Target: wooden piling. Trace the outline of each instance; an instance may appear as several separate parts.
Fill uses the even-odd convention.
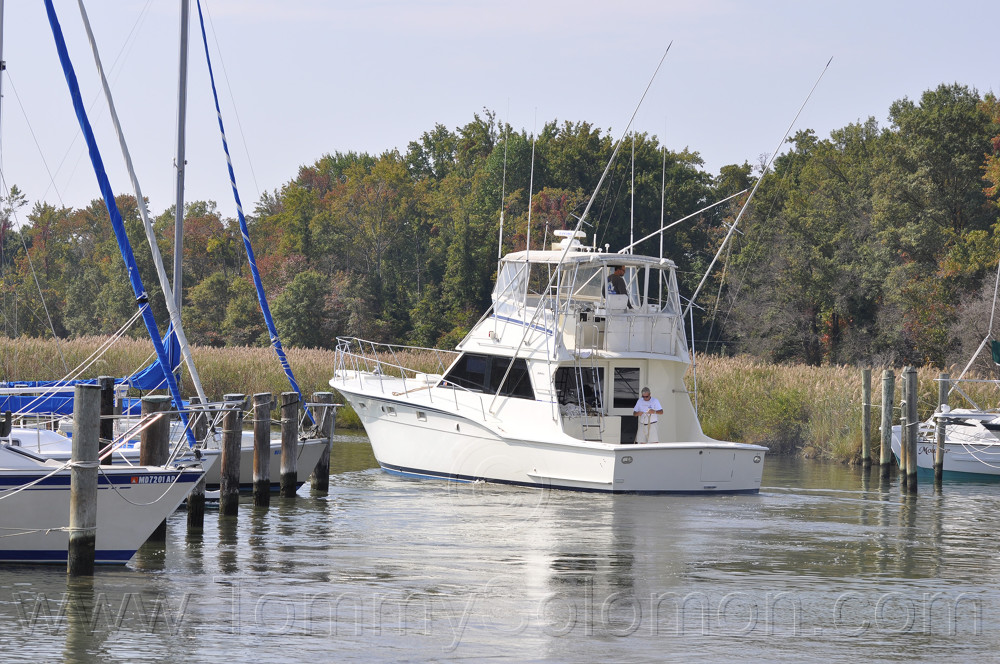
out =
[[[143,397],[141,401],[141,414],[144,422],[149,422],[148,426],[144,426],[140,433],[140,453],[139,464],[146,466],[161,466],[165,464],[169,456],[169,442],[170,420],[169,416],[165,414],[159,414],[169,410],[172,399],[168,396],[155,395]],[[151,533],[149,541],[166,542],[166,519]]]
[[[907,424],[909,431],[906,462],[907,488],[909,492],[917,492],[917,443],[919,428],[918,413],[917,409],[918,403],[918,391],[917,370],[911,366],[908,370],[907,381],[908,385],[907,390],[908,399],[907,404]]]
[[[99,432],[100,424],[100,387],[96,385],[76,385],[74,395],[74,434],[72,438],[72,453],[69,527],[69,539],[67,555],[67,572],[69,576],[93,576],[96,552]],[[114,514],[106,517],[114,519]]]
[[[333,405],[333,394],[329,392],[314,392],[312,401],[326,405],[320,407],[320,418],[318,422],[319,435],[327,440],[325,449],[311,475],[311,488],[316,491],[325,492],[329,491],[330,458],[336,411]]]
[[[205,502],[205,480],[203,476],[188,496],[187,503],[187,523],[189,532],[195,532],[203,530]],[[199,445],[203,446],[208,432],[208,414],[198,409],[192,409],[190,415],[192,419],[191,423],[195,439]],[[196,396],[190,398],[190,404],[195,405],[200,404],[200,398]]]
[[[880,469],[880,478],[889,478],[892,461],[891,441],[893,416],[895,379],[894,372],[890,369],[885,369],[882,375],[882,407],[881,430]]]
[[[223,424],[220,484],[220,515],[227,516],[235,516],[238,512],[240,472],[240,459],[242,432],[242,413],[243,395],[226,395],[226,410],[223,420]]]
[[[296,392],[282,392],[281,397],[281,444],[280,485],[279,494],[283,497],[294,497],[297,489],[297,466],[298,418],[299,398]]]
[[[253,489],[254,505],[258,507],[268,507],[270,503],[270,441],[271,409],[273,402],[273,395],[269,393],[258,393],[253,395],[254,448],[253,467]]]
[[[97,381],[100,388],[100,424],[99,428],[100,446],[110,445],[114,437],[114,417],[115,413],[114,392],[114,378],[110,376],[100,376]],[[113,453],[100,460],[103,465],[111,465],[113,461]]]
[[[936,420],[936,443],[934,465],[935,484],[940,485],[943,478],[943,469],[946,434],[946,420],[939,416]],[[950,385],[950,374],[941,372],[938,383],[939,390],[938,399],[938,413],[943,414],[948,404]]]
[[[908,449],[908,438],[910,430],[907,425],[908,407],[908,401],[907,392],[908,388],[907,375],[908,367],[904,367],[900,376],[900,383],[901,399],[899,404],[900,412],[899,419],[900,427],[899,431],[900,443],[900,449],[898,461],[899,469],[900,487],[905,489],[908,476],[906,470],[906,456]]]
[[[872,464],[871,455],[871,368],[862,368],[862,466],[866,469],[870,468]]]

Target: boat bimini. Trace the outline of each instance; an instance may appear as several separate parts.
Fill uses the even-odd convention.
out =
[[[329,381],[355,409],[367,432],[376,458],[384,470],[403,475],[611,493],[756,493],[761,483],[766,447],[714,440],[703,433],[683,378],[691,362],[673,261],[662,258],[608,253],[580,244],[580,230],[560,232],[564,239],[547,250],[522,251],[507,255],[501,261],[491,307],[453,352],[383,345],[354,338],[339,338],[334,377]],[[634,410],[645,386],[663,407],[654,426],[657,443],[638,444],[644,437]],[[617,293],[609,280],[617,266],[625,267],[625,293]],[[402,367],[400,356],[422,361],[424,366]]]

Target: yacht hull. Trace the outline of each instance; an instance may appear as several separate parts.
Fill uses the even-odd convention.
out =
[[[756,493],[760,489],[766,447],[716,441],[677,442],[643,445],[619,445],[571,440],[549,441],[504,437],[489,425],[447,410],[354,392],[339,381],[336,386],[351,403],[365,403],[364,408],[356,408],[371,441],[374,454],[383,470],[396,474],[467,482],[480,481],[565,490],[634,494],[695,493]]]

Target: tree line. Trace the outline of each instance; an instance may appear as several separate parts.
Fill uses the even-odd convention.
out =
[[[550,121],[535,136],[512,128],[487,109],[453,130],[439,124],[400,150],[375,155],[350,152],[325,154],[279,189],[265,193],[247,219],[260,270],[284,345],[332,349],[339,335],[440,347],[454,346],[488,306],[499,253],[551,243],[554,230],[574,227],[592,195],[595,199],[584,225],[590,243],[616,250],[672,221],[763,180],[697,304],[695,324],[698,349],[812,364],[858,362],[944,364],[971,352],[985,334],[998,255],[1000,160],[1000,106],[994,97],[954,83],[925,92],[918,102],[902,98],[891,106],[887,128],[870,119],[847,126],[820,140],[811,129],[797,132],[766,174],[760,164],[731,164],[710,175],[696,150],[670,150],[644,132],[627,136],[600,190],[593,192],[616,146],[611,133],[586,122]],[[65,337],[110,334],[132,315],[135,306],[102,200],[78,210],[25,200],[15,186],[0,209],[0,283],[4,334]],[[237,223],[213,202],[196,201],[185,208],[183,319],[190,342],[217,346],[267,345],[268,339],[249,274]],[[664,233],[664,254],[676,261],[683,295],[692,293],[746,198],[746,193]],[[134,198],[121,195],[118,200],[158,321],[167,319]],[[155,218],[161,254],[171,264],[173,208]],[[655,238],[636,248],[637,254],[660,251]]]

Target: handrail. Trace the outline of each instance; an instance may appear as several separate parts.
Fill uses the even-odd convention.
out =
[[[392,394],[408,397],[412,391],[440,386],[443,379],[434,384],[426,377],[423,386],[410,390],[407,386],[407,380],[413,381],[418,374],[432,375],[403,365],[398,351],[420,351],[433,353],[441,376],[446,370],[442,356],[458,356],[460,351],[455,351],[375,342],[354,337],[338,337],[335,361],[335,366],[341,373],[342,379],[346,381],[345,373],[349,367],[356,373],[364,372],[378,376],[381,390],[385,391],[382,379],[389,376],[403,380],[403,390]],[[487,420],[483,396],[463,386],[448,382],[444,387],[455,388],[454,394],[455,408],[460,409],[457,395],[459,390],[478,398],[483,421]],[[433,402],[433,392],[429,392],[429,400]],[[391,357],[392,362],[382,358],[386,356]]]

